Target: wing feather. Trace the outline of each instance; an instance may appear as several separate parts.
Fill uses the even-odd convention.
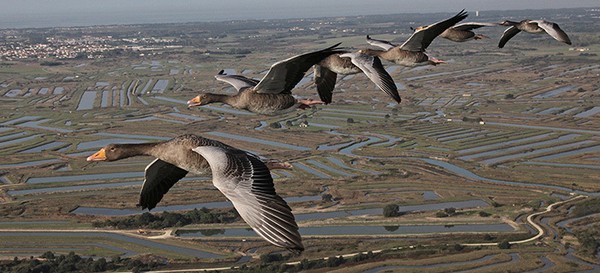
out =
[[[157,158],[148,165],[145,170],[145,177],[140,194],[139,202],[138,206],[141,206],[142,209],[148,208],[150,210],[156,207],[162,198],[170,189],[174,184],[187,175],[188,172],[176,166],[161,160]]]
[[[254,79],[248,78],[244,76],[240,75],[228,75],[224,73],[224,70],[221,70],[215,77],[217,80],[225,82],[233,86],[238,91],[239,91],[243,88],[249,87],[253,87],[257,85],[259,81]]]
[[[253,89],[258,93],[266,93],[277,94],[282,93],[287,94],[291,94],[291,90],[300,82],[305,75],[306,71],[313,66],[329,55],[343,52],[339,49],[337,47],[340,43],[325,49],[294,56],[285,60],[273,64],[267,73]]]
[[[202,146],[192,149],[208,160],[213,174],[213,183],[232,203],[244,221],[259,235],[272,244],[296,252],[300,252],[304,249],[295,219],[288,205],[275,191],[272,177],[268,168],[257,156],[233,148],[227,149],[222,147]]]
[[[503,34],[499,42],[498,48],[503,48],[506,43],[513,37],[520,32],[522,31],[515,26],[511,26],[503,32]]]
[[[367,43],[371,45],[379,47],[386,51],[392,48],[398,46],[388,41],[376,39],[371,38],[368,34],[366,37],[366,39]]]
[[[361,69],[364,74],[381,90],[393,98],[396,102],[400,103],[401,99],[398,93],[397,87],[392,77],[388,73],[385,69],[379,58],[375,56],[371,56],[366,54],[360,53],[349,53],[340,55],[342,56],[346,55],[351,56],[352,63]]]
[[[536,24],[552,37],[557,40],[565,43],[570,45],[572,44],[567,34],[555,23],[543,20],[535,20],[530,22],[538,23]]]
[[[404,50],[413,51],[425,51],[428,46],[430,45],[433,40],[448,28],[452,26],[461,21],[467,17],[467,13],[463,10],[454,16],[450,18],[433,24],[425,27],[413,33],[406,42],[399,47]]]
[[[336,73],[325,67],[319,65],[315,65],[313,69],[314,71],[314,81],[316,85],[318,94],[321,100],[326,104],[332,103],[332,94],[336,84],[337,78],[337,73]]]

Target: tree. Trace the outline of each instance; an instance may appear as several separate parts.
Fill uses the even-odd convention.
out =
[[[511,245],[509,241],[508,240],[504,240],[498,244],[498,247],[501,249],[510,249]]]
[[[452,207],[448,207],[450,208],[446,208],[445,207],[444,212],[450,216],[455,214],[456,213],[456,209]]]
[[[484,211],[480,211],[479,214],[479,216],[483,217],[487,217],[491,215],[490,213]]]
[[[389,204],[385,206],[383,210],[383,216],[386,217],[396,217],[400,215],[399,210],[399,206],[396,204]]]
[[[53,252],[52,251],[48,251],[44,253],[39,257],[49,260],[54,260],[55,258],[55,256]]]
[[[447,213],[443,211],[438,211],[440,212],[437,212],[435,216],[439,218],[448,217],[448,214]]]
[[[322,195],[322,201],[327,202],[332,202],[333,200],[333,196],[331,194],[327,193],[326,193]]]
[[[282,254],[278,253],[274,254],[264,254],[260,256],[260,259],[262,263],[269,263],[283,260],[283,258]]]

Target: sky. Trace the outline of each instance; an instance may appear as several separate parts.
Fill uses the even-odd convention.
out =
[[[419,0],[297,0],[293,1],[279,0],[258,0],[252,1],[242,0],[79,0],[0,0],[0,28],[46,27],[106,24],[157,23],[204,21],[219,21],[247,19],[311,18],[320,17],[407,13],[457,12],[464,8],[469,11],[529,9],[552,9],[582,7],[600,7],[600,0]]]

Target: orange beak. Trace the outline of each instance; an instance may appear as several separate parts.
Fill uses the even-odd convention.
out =
[[[201,105],[201,100],[200,96],[197,96],[187,102],[188,106],[188,107],[199,106]]]
[[[103,148],[99,150],[99,151],[92,155],[88,157],[87,156],[87,161],[105,161],[106,159],[106,153],[104,148]]]

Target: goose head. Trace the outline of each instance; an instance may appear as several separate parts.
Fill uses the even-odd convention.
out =
[[[122,145],[118,144],[109,144],[102,148],[97,152],[90,156],[85,160],[90,161],[115,161],[124,158],[129,157],[129,150]]]
[[[201,94],[195,97],[188,101],[187,100],[188,107],[199,106],[205,105],[213,102],[214,101],[211,95],[207,93],[203,94]]]
[[[505,26],[513,26],[519,24],[519,22],[509,21],[510,20],[506,20],[504,21],[503,21],[499,23],[498,24],[498,25]]]

